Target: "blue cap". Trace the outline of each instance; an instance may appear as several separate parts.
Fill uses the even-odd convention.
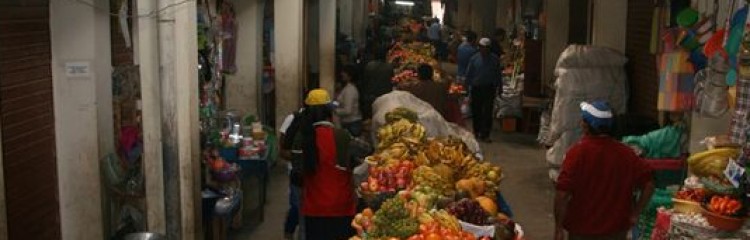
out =
[[[590,125],[595,128],[607,127],[611,127],[613,124],[613,114],[611,109],[609,105],[606,101],[594,101],[590,103],[586,102],[582,102],[580,106],[582,111],[582,118]]]

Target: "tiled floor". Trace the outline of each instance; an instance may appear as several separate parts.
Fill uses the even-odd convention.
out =
[[[516,221],[522,225],[529,239],[551,239],[553,231],[552,200],[553,196],[553,188],[547,177],[546,166],[544,159],[544,151],[537,146],[534,141],[535,136],[495,132],[493,136],[495,141],[489,144],[482,143],[483,152],[493,162],[501,165],[504,169],[506,177],[502,184],[503,194],[514,212]],[[253,239],[272,240],[283,239],[283,223],[287,208],[287,179],[282,164],[273,171],[269,187],[268,201],[265,211],[265,221],[253,230],[246,229],[241,232],[235,232],[233,239]]]

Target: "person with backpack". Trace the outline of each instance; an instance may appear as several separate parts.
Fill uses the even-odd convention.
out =
[[[311,240],[338,239],[346,239],[356,233],[349,225],[356,212],[356,198],[352,176],[352,169],[357,166],[349,151],[352,138],[348,131],[337,127],[331,122],[335,108],[327,91],[320,89],[310,91],[305,101],[305,108],[295,115],[286,131],[283,142],[285,146],[290,152],[293,184],[302,186],[300,211],[303,218],[305,239]]]

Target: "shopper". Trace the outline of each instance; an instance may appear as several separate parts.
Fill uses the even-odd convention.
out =
[[[505,29],[501,28],[497,28],[499,29],[496,29],[492,40],[491,48],[491,52],[496,55],[502,59],[502,56],[506,54],[505,53],[503,46],[505,42],[506,38],[506,33]]]
[[[356,211],[356,203],[351,169],[356,165],[349,156],[347,148],[350,144],[351,138],[345,130],[334,127],[331,121],[333,112],[327,105],[331,102],[309,97],[305,100],[310,106],[305,111],[301,125],[301,133],[295,139],[294,145],[302,150],[301,154],[304,182],[302,202],[302,214],[304,218],[306,239],[313,240],[347,239],[355,234],[350,224]],[[317,93],[326,91],[321,89],[316,89]]]
[[[442,60],[444,56],[444,48],[442,40],[442,27],[440,23],[438,18],[434,18],[429,21],[430,23],[427,29],[427,36],[429,40],[433,46],[435,50],[435,56],[437,60]]]
[[[326,91],[316,90],[312,90],[307,94],[304,106],[295,112],[287,116],[282,123],[279,130],[280,134],[280,153],[283,158],[288,160],[287,165],[289,177],[289,208],[284,225],[284,235],[285,239],[294,239],[294,235],[299,225],[300,231],[304,231],[304,224],[301,222],[300,207],[303,177],[302,172],[302,151],[301,146],[294,146],[294,140],[301,135],[301,126],[306,112],[305,109],[309,107],[326,106],[332,109],[331,99]],[[300,239],[304,239],[304,234],[300,234]]]
[[[394,75],[394,69],[393,65],[385,61],[386,52],[383,48],[375,50],[374,60],[369,62],[365,67],[362,79],[363,81],[361,85],[361,110],[364,119],[370,119],[372,116],[372,105],[377,98],[392,91],[393,87],[392,79]]]
[[[448,96],[448,87],[446,84],[437,82],[433,80],[434,69],[429,65],[423,64],[418,67],[418,76],[420,80],[418,83],[410,85],[406,85],[402,87],[402,90],[410,92],[418,98],[428,103],[447,120],[446,107]]]
[[[336,99],[339,104],[336,109],[336,113],[340,119],[341,126],[350,132],[353,136],[357,137],[361,135],[362,129],[362,115],[360,111],[360,101],[359,92],[354,83],[355,72],[351,66],[347,66],[339,75],[340,76],[338,80],[342,88],[338,94]]]
[[[457,81],[462,84],[465,83],[466,71],[470,60],[477,52],[476,44],[477,36],[474,32],[468,31],[464,35],[465,39],[459,46],[457,50]]]
[[[471,107],[474,133],[477,139],[486,142],[491,142],[490,135],[493,123],[493,119],[494,101],[497,93],[497,89],[501,84],[502,79],[500,61],[498,57],[490,52],[491,39],[483,38],[479,42],[480,48],[480,52],[474,55],[469,61],[466,72],[466,78],[470,93],[471,99]]]
[[[650,167],[634,153],[632,149],[610,136],[613,124],[613,114],[607,102],[600,101],[589,103],[581,103],[583,121],[580,123],[585,136],[567,152],[557,184],[554,207],[556,223],[555,239],[560,240],[565,239],[566,229],[570,240],[583,239],[625,240],[628,230],[632,228],[651,197],[654,190]],[[642,191],[636,203],[633,206],[633,193],[638,190]]]

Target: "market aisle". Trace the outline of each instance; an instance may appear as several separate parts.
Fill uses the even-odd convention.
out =
[[[506,177],[501,186],[504,195],[514,211],[515,218],[523,227],[530,239],[552,239],[553,223],[552,207],[553,189],[546,174],[547,169],[544,160],[544,151],[538,147],[532,135],[510,134],[501,133],[496,131],[492,134],[496,142],[490,143],[482,143],[482,149],[493,162],[499,164],[505,169]],[[238,234],[235,239],[283,239],[282,234],[283,223],[287,208],[287,180],[282,163],[273,170],[269,186],[268,203],[266,207],[266,219],[262,224],[253,230]]]
[[[505,178],[501,184],[501,191],[511,207],[514,214],[514,220],[521,224],[528,239],[552,239],[554,230],[553,205],[554,189],[547,175],[547,167],[544,157],[545,151],[536,144],[535,136],[531,135],[501,133],[497,130],[492,133],[494,143],[480,143],[489,160],[503,167]]]

